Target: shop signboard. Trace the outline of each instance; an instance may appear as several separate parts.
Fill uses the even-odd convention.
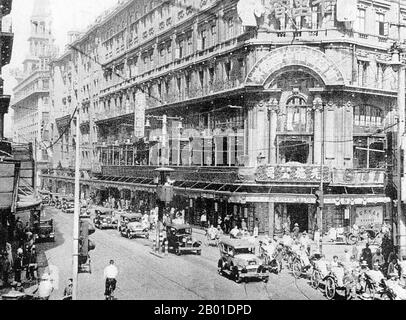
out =
[[[385,173],[383,170],[371,169],[333,169],[332,184],[334,186],[379,186],[379,185],[383,186],[385,178]]]
[[[330,175],[328,167],[313,166],[305,165],[265,165],[257,168],[255,176],[256,176],[256,181],[261,183],[278,182],[305,183],[320,183],[322,179],[324,183],[330,182]]]
[[[371,225],[383,224],[383,206],[375,206],[371,207],[367,206],[369,207],[357,207],[355,210],[356,214],[355,219],[355,223],[359,226],[363,226],[368,227]]]

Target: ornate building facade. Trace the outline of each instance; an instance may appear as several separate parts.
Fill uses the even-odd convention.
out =
[[[28,39],[29,45],[29,52],[23,62],[23,70],[17,70],[14,75],[18,82],[17,86],[13,89],[14,93],[11,104],[14,111],[14,142],[19,143],[31,143],[34,147],[35,158],[40,168],[46,166],[48,160],[48,147],[50,143],[49,131],[50,103],[49,93],[50,87],[50,76],[49,63],[52,56],[56,54],[56,51],[51,29],[52,25],[49,0],[35,0],[33,10],[30,20],[31,26],[31,33]]]
[[[392,217],[391,193],[394,187],[385,171],[392,162],[393,133],[396,129],[397,72],[389,49],[395,41],[405,38],[406,5],[393,1],[350,1],[346,5],[340,0],[313,0],[292,3],[280,0],[265,0],[253,6],[251,1],[222,0],[150,1],[132,0],[121,4],[97,20],[93,26],[73,43],[67,53],[54,62],[52,74],[60,73],[60,62],[70,61],[77,78],[75,97],[80,109],[81,136],[84,144],[81,153],[83,174],[81,183],[85,194],[94,191],[100,200],[110,195],[153,206],[156,188],[153,169],[162,166],[174,167],[175,199],[172,205],[185,210],[188,223],[199,224],[202,211],[207,210],[211,224],[215,225],[228,214],[238,223],[245,218],[250,229],[257,225],[260,233],[277,234],[297,222],[303,231],[341,226],[379,224]],[[54,171],[43,175],[49,189],[72,189],[73,181],[67,162],[62,166],[61,156],[53,161]],[[54,88],[55,102],[52,112],[66,108],[60,90],[69,90],[69,85],[64,83],[63,89]],[[73,141],[74,131],[70,130],[54,148],[62,152],[64,140]],[[317,210],[317,192],[322,187],[324,195],[324,211]],[[56,119],[64,129],[73,106],[64,115]]]

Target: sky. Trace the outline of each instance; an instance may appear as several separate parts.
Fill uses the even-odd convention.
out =
[[[52,30],[60,53],[62,53],[66,44],[67,38],[67,32],[74,29],[79,30],[85,30],[87,26],[93,23],[96,17],[100,15],[105,10],[117,4],[119,0],[50,0],[52,16]],[[9,70],[12,68],[20,67],[29,49],[27,39],[30,33],[30,18],[33,8],[34,0],[13,0],[11,16],[14,35],[14,40],[12,56],[10,64],[2,69],[2,76],[5,81],[4,93],[12,95],[12,90],[17,83],[14,78],[9,75]],[[12,111],[10,108],[9,115],[5,117],[6,123],[5,133],[7,137],[10,137],[11,119]]]

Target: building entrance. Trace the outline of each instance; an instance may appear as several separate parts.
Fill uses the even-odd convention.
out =
[[[309,226],[308,219],[308,205],[306,204],[287,204],[287,212],[290,219],[290,230],[292,230],[294,226],[295,222],[299,224],[300,232],[307,231]]]

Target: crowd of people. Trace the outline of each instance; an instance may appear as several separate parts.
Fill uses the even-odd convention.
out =
[[[5,249],[1,254],[0,266],[1,270],[2,287],[5,288],[12,286],[21,286],[23,282],[35,281],[38,277],[37,271],[38,269],[37,252],[36,247],[34,244],[36,235],[33,231],[28,222],[24,225],[20,218],[16,218],[15,231],[14,237],[16,249],[14,253],[12,243],[7,243]]]
[[[345,247],[343,256],[340,259],[338,255],[334,255],[330,261],[326,259],[326,256],[320,253],[319,247],[319,243],[310,238],[306,231],[300,232],[299,225],[295,224],[293,230],[285,232],[282,238],[276,237],[265,242],[261,242],[261,249],[270,257],[276,260],[282,267],[285,253],[289,252],[299,258],[302,266],[302,270],[305,271],[313,267],[319,270],[322,279],[329,274],[333,274],[339,287],[342,287],[348,290],[348,294],[354,294],[355,290],[359,292],[365,292],[367,284],[376,286],[378,288],[383,285],[390,287],[399,299],[406,299],[406,256],[400,257],[398,255],[397,248],[392,245],[389,229],[385,231],[381,245],[373,253],[368,242],[365,243],[365,247],[359,252],[356,244],[349,248]]]

